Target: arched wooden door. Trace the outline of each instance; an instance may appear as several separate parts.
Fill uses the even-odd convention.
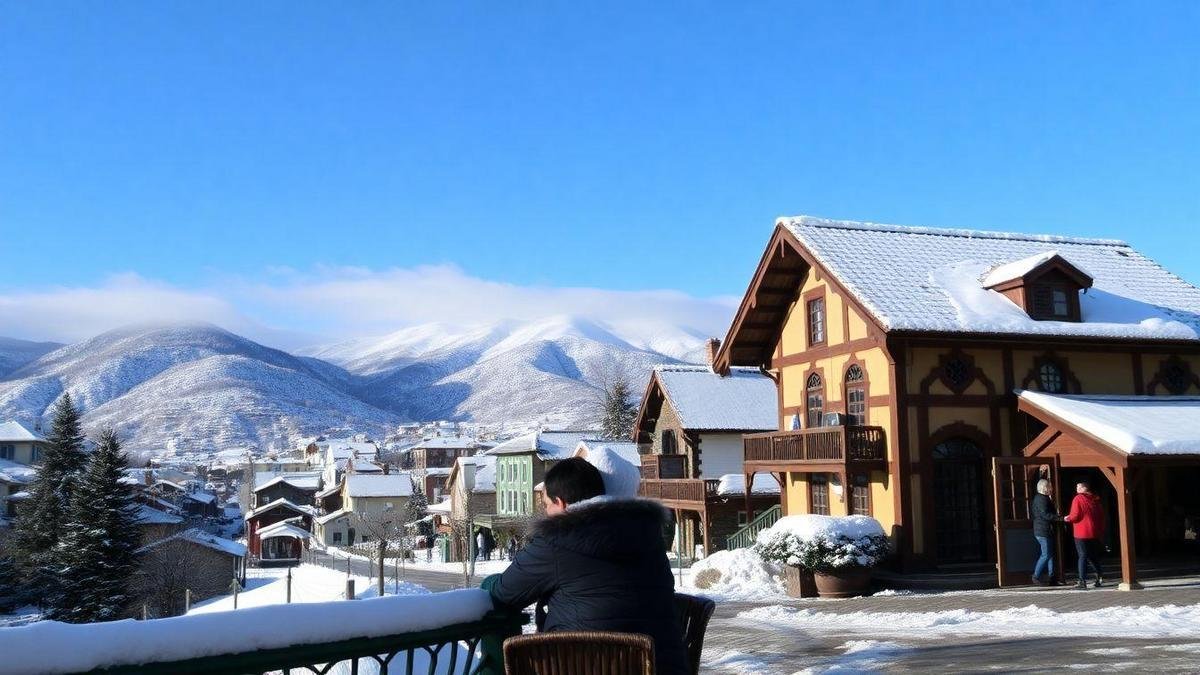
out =
[[[968,438],[957,437],[947,439],[936,445],[932,451],[935,524],[938,563],[945,564],[980,562],[986,559],[987,520],[984,482],[986,477],[983,451],[978,444]]]

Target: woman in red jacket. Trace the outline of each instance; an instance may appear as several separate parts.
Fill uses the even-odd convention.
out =
[[[1075,546],[1078,556],[1078,580],[1075,589],[1086,589],[1087,567],[1090,562],[1096,574],[1095,587],[1100,587],[1103,581],[1099,558],[1103,550],[1101,542],[1105,529],[1105,515],[1100,498],[1090,491],[1090,485],[1085,481],[1079,481],[1076,486],[1077,493],[1072,502],[1070,513],[1063,519],[1073,525]]]

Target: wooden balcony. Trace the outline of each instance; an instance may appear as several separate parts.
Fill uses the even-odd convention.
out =
[[[643,478],[639,485],[638,493],[640,497],[658,500],[670,507],[685,508],[697,510],[701,510],[707,502],[717,497],[717,488],[719,481],[714,479],[649,479]]]
[[[651,454],[641,456],[641,478],[646,479],[681,479],[686,477],[686,456],[678,454],[660,455]]]
[[[885,467],[887,458],[886,438],[882,427],[866,426],[838,426],[802,430],[743,435],[745,470],[798,470],[804,466],[810,466],[817,470],[834,470],[849,465],[864,468]]]

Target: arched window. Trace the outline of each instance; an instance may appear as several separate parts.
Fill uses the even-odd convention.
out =
[[[859,365],[853,364],[847,369],[845,377],[846,393],[846,406],[847,424],[853,426],[860,426],[865,425],[867,420],[866,407],[865,375]]]
[[[1038,373],[1039,386],[1041,391],[1049,393],[1061,393],[1065,391],[1063,372],[1056,363],[1046,361],[1040,367]]]
[[[677,447],[675,434],[673,430],[668,429],[661,432],[661,438],[662,454],[670,455],[677,454]]]
[[[822,417],[824,412],[823,387],[823,383],[820,375],[816,373],[812,373],[809,377],[806,384],[807,395],[806,399],[807,425],[808,428],[815,428],[821,426]]]

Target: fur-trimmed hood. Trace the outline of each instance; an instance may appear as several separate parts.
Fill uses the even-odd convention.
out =
[[[670,522],[669,511],[658,502],[647,499],[600,497],[570,506],[563,514],[545,517],[535,522],[532,529],[533,536],[545,538],[551,545],[563,547],[588,556],[610,559],[665,553],[664,533]]]

